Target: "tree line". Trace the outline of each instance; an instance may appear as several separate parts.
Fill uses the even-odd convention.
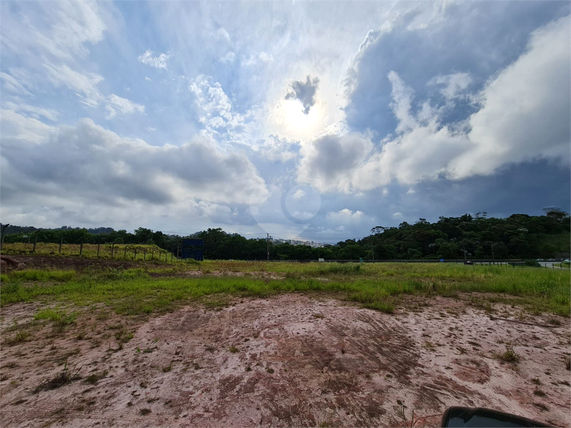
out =
[[[328,260],[363,260],[476,259],[519,259],[569,257],[569,241],[570,219],[568,213],[558,209],[546,209],[544,215],[534,216],[523,214],[514,214],[506,218],[487,217],[487,213],[465,214],[459,217],[440,217],[437,222],[431,223],[422,218],[413,224],[403,222],[397,227],[377,226],[371,229],[371,235],[359,240],[349,239],[335,244],[317,248],[306,245],[293,245],[286,243],[269,243],[264,239],[248,239],[238,234],[225,232],[220,228],[212,228],[186,236],[170,235],[140,227],[132,233],[122,230],[115,231],[111,228],[88,229],[64,227],[57,229],[38,229],[31,227],[8,226],[5,231],[4,243],[22,242],[78,243],[154,244],[174,254],[178,254],[183,238],[198,238],[204,240],[204,258],[209,259],[266,260],[268,249],[271,260],[314,260],[321,258]]]

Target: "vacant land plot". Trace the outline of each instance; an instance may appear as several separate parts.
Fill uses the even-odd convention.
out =
[[[38,261],[33,271],[23,266],[2,277],[1,356],[0,396],[2,426],[200,426],[428,426],[437,424],[442,412],[450,405],[481,406],[515,413],[560,426],[568,424],[571,389],[569,382],[569,272],[537,269],[515,269],[478,266],[316,264],[209,262],[163,266],[151,263],[132,266],[77,266],[70,261],[70,269],[46,270]]]

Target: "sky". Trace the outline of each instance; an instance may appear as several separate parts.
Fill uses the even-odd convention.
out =
[[[362,1],[267,2],[109,1],[0,2],[0,220],[4,223],[42,227],[110,227],[131,231],[139,227],[184,235],[211,227],[248,236],[330,242],[367,236],[371,228],[481,212],[500,218],[519,212],[539,216],[544,208],[554,206],[570,211],[571,34],[569,1],[447,1]]]

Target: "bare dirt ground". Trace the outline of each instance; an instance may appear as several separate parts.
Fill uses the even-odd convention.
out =
[[[571,401],[570,373],[563,362],[570,349],[569,319],[545,316],[523,317],[520,309],[495,304],[493,314],[468,305],[467,300],[436,297],[411,300],[391,315],[353,306],[324,295],[288,294],[264,299],[244,299],[218,311],[194,305],[154,318],[123,318],[96,308],[79,317],[76,324],[57,332],[52,325],[32,322],[38,304],[16,304],[2,309],[1,331],[2,335],[0,388],[1,422],[2,427],[67,426],[71,427],[116,426],[212,427],[231,426],[437,426],[444,408],[454,405],[486,407],[530,417],[557,426],[569,426]],[[62,372],[65,360],[71,373],[77,371],[80,378],[56,389],[33,391]],[[520,358],[519,363],[506,363],[493,356],[506,350],[508,344]],[[23,343],[13,340],[17,330],[26,326],[31,335]]]

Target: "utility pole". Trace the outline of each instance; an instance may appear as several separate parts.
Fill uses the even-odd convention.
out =
[[[495,261],[494,248],[494,244],[492,241],[491,245],[492,253],[493,263],[495,266]]]
[[[269,263],[270,255],[270,250],[269,246],[270,240],[270,236],[268,232],[267,235],[267,260]]]

